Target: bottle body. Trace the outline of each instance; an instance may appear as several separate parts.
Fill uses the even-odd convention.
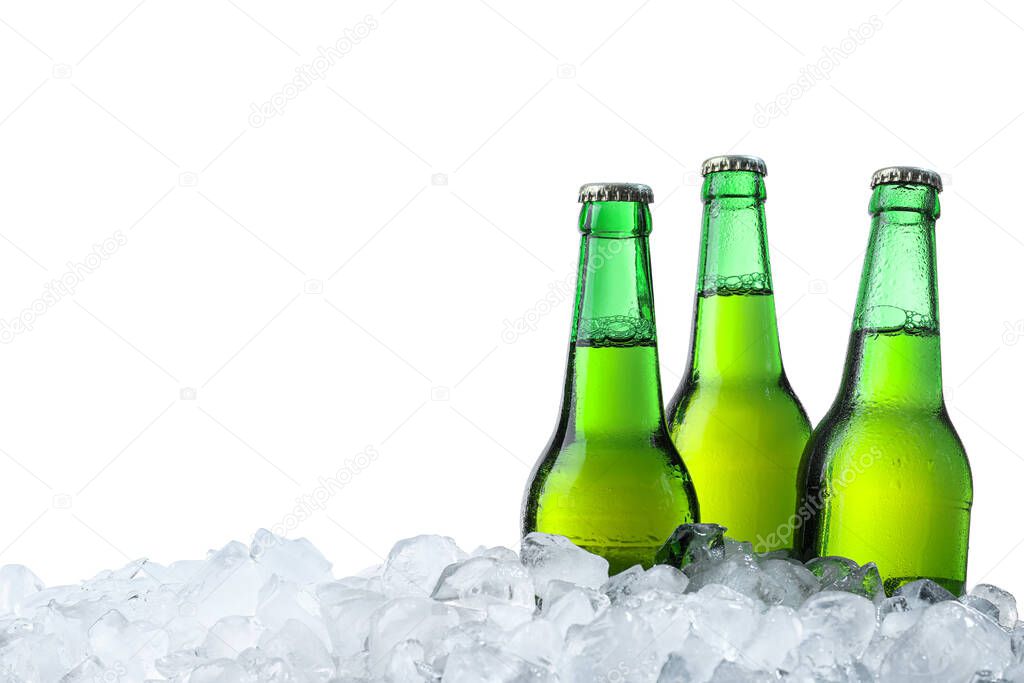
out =
[[[636,564],[651,567],[655,553],[678,525],[698,521],[696,497],[686,471],[662,424],[653,423],[626,430],[618,428],[615,415],[609,411],[604,429],[592,422],[587,430],[574,429],[576,401],[592,403],[603,413],[609,397],[629,400],[629,386],[658,380],[657,351],[653,343],[621,346],[575,346],[569,350],[569,370],[582,380],[579,392],[563,405],[558,427],[531,476],[524,513],[524,534],[535,531],[564,535],[583,548],[608,559],[613,574]]]
[[[635,565],[652,566],[655,553],[678,525],[699,520],[696,497],[688,474],[666,431],[662,407],[647,237],[649,214],[646,204],[629,202],[585,202],[581,222],[583,234],[573,333],[569,348],[564,393],[556,430],[535,467],[527,487],[522,516],[522,533],[537,531],[566,536],[576,544],[609,560],[612,573]]]
[[[705,206],[691,348],[687,372],[668,409],[670,435],[690,473],[701,502],[702,520],[726,526],[730,537],[751,542],[760,553],[791,547],[798,464],[811,429],[806,414],[787,380],[782,365],[768,255],[763,204],[766,196],[761,174],[751,171],[726,171],[707,174],[703,190]]]
[[[973,498],[971,471],[964,448],[949,418],[942,396],[940,343],[935,274],[934,223],[939,213],[937,190],[928,186],[886,184],[876,187],[872,201],[872,228],[842,382],[835,403],[810,438],[801,467],[801,496],[796,515],[805,522],[799,532],[799,547],[804,556],[841,555],[862,563],[872,561],[878,565],[887,593],[919,578],[930,578],[957,595],[963,591],[966,574],[970,511]]]

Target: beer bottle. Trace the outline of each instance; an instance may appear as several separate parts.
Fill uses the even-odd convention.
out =
[[[836,400],[809,440],[801,466],[801,499],[796,514],[806,521],[797,532],[803,555],[842,555],[859,562],[876,561],[887,592],[919,578],[930,578],[957,595],[964,589],[973,480],[965,451],[945,408],[942,391],[935,255],[935,222],[940,213],[941,178],[934,172],[905,166],[877,170],[872,179],[871,228],[844,372]]]
[[[694,480],[704,521],[726,526],[730,537],[751,542],[759,553],[791,548],[798,465],[810,431],[809,419],[786,379],[781,358],[768,250],[764,207],[766,166],[760,158],[744,156],[720,156],[706,160],[702,166],[704,209],[689,363],[684,377],[668,409],[670,435]]]
[[[678,525],[699,520],[697,500],[687,472],[668,435],[665,425],[660,383],[649,247],[651,189],[645,185],[604,183],[582,186],[579,197],[582,207],[578,224],[582,234],[574,313],[561,410],[553,436],[535,466],[526,490],[522,516],[522,533],[537,531],[566,536],[578,545],[607,559],[613,573],[637,564],[652,566],[655,553]]]

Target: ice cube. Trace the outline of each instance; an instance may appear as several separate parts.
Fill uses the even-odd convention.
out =
[[[875,633],[864,654],[861,659],[861,663],[870,671],[874,674],[876,674],[885,658],[897,641],[896,639],[884,636],[879,628]]]
[[[996,678],[990,683],[1013,683],[1016,681],[1024,680],[1024,665],[1015,664],[1003,670],[1002,677]],[[972,680],[971,683],[983,683],[976,680]]]
[[[331,579],[331,565],[314,546],[306,538],[288,539],[276,535],[265,529],[260,529],[256,533],[250,547],[250,555],[257,564],[267,572],[277,574],[282,578],[300,584],[313,583]]]
[[[397,644],[387,657],[384,667],[384,673],[386,680],[390,683],[419,683],[437,679],[430,674],[430,668],[425,662],[426,655],[422,644],[415,640],[407,640]]]
[[[343,582],[332,582],[320,586],[317,590],[321,613],[335,654],[344,657],[354,656],[365,649],[373,613],[386,601],[383,595],[367,590],[346,587]]]
[[[371,618],[371,626],[367,641],[367,646],[370,656],[371,667],[377,667],[376,673],[380,673],[380,665],[398,643],[411,639],[426,643],[439,640],[446,631],[460,623],[457,611],[449,605],[420,597],[403,597],[389,601],[377,609]]]
[[[895,595],[883,600],[878,607],[878,617],[880,624],[880,633],[887,638],[896,638],[916,623],[925,610],[919,608],[914,610],[910,609],[906,596]]]
[[[487,621],[504,631],[510,631],[523,624],[531,621],[536,611],[536,607],[509,603],[487,604],[485,611]]]
[[[0,614],[23,614],[18,608],[26,599],[44,589],[42,581],[26,567],[19,565],[5,565],[0,570]]]
[[[116,680],[124,673],[123,668],[120,671],[116,670],[108,670],[98,658],[94,656],[90,656],[82,661],[60,678],[60,683],[93,683],[97,681],[103,681],[111,679]]]
[[[647,647],[656,639],[652,628],[629,611],[613,605],[595,621],[570,632],[566,642],[565,654],[560,672],[563,679],[571,681],[607,681],[614,680],[626,682],[650,681],[658,674],[661,662],[653,648]]]
[[[659,673],[658,683],[688,683],[692,681],[708,681],[718,667],[725,659],[726,655],[723,649],[708,643],[695,633],[687,636],[678,646],[677,651],[670,654],[664,663]]]
[[[709,680],[709,683],[771,683],[779,679],[774,674],[763,671],[752,670],[736,662],[727,661],[723,661],[716,668],[713,674]]]
[[[977,670],[986,669],[998,671],[1010,664],[1012,660],[1008,634],[992,621],[954,600],[941,600],[925,609],[919,621],[901,635],[881,664],[879,679],[882,683],[902,683],[909,680],[950,681],[967,681]]]
[[[603,558],[588,552],[576,546],[565,537],[534,532],[527,535],[523,541],[521,555],[523,564],[529,569],[534,581],[538,596],[543,597],[549,581],[556,579],[570,581],[580,586],[597,589],[608,580],[609,562]]]
[[[264,630],[264,626],[252,618],[240,616],[224,617],[211,627],[202,647],[203,655],[209,659],[219,659],[223,658],[234,659],[243,650],[257,645]]]
[[[811,572],[799,564],[789,560],[771,559],[761,562],[750,556],[740,552],[722,561],[691,564],[686,568],[690,573],[690,590],[698,590],[706,586],[716,584],[727,586],[753,599],[768,605],[785,604],[797,608],[818,586],[817,580]]]
[[[644,577],[644,570],[642,566],[638,564],[630,567],[619,573],[611,577],[601,586],[600,591],[606,594],[614,604],[623,597],[632,594],[633,588]]]
[[[313,588],[309,586],[300,586],[279,576],[274,574],[260,590],[258,594],[258,603],[256,614],[262,624],[272,630],[282,629],[287,622],[293,620],[301,622],[311,629],[320,640],[326,643],[329,639],[327,628],[320,614],[320,608]]]
[[[981,597],[974,595],[964,594],[957,599],[960,603],[989,618],[994,622],[999,623],[1000,614],[999,613],[999,608],[989,601]]]
[[[1014,628],[1009,631],[1010,636],[1011,648],[1015,661],[1024,664],[1024,622],[1018,621]]]
[[[869,562],[860,567],[836,585],[836,590],[843,590],[855,593],[876,602],[885,598],[884,585],[877,566],[874,562]]]
[[[673,566],[657,564],[646,571],[643,577],[634,588],[634,593],[640,593],[650,590],[657,590],[672,593],[682,593],[687,589],[689,580],[683,572]]]
[[[635,617],[649,625],[656,637],[649,647],[655,650],[658,656],[658,662],[662,661],[679,648],[679,644],[689,636],[693,628],[694,615],[691,609],[695,596],[652,590],[624,597],[617,603],[618,607],[627,611]]]
[[[168,647],[170,651],[189,649],[195,650],[201,646],[206,638],[208,630],[207,626],[193,617],[176,616],[165,623],[164,629],[167,633],[169,638]]]
[[[207,658],[199,655],[197,649],[181,650],[173,652],[156,660],[155,665],[157,671],[169,680],[178,680],[185,679],[195,668],[210,662]],[[125,675],[123,670],[120,675]]]
[[[689,591],[698,591],[706,587],[714,585],[726,586],[752,599],[759,600],[773,588],[778,588],[753,562],[744,558],[733,557],[725,560],[698,562],[688,565],[685,570],[689,580]]]
[[[598,590],[585,587],[581,587],[569,581],[564,581],[556,579],[548,582],[547,587],[541,599],[541,604],[544,605],[556,601],[561,597],[569,592],[578,591],[583,591],[594,604],[594,609],[600,612],[610,604],[608,596]]]
[[[768,604],[783,604],[797,609],[810,595],[820,590],[820,584],[814,574],[797,561],[784,559],[769,559],[759,562],[759,567],[781,590],[771,596],[772,600],[763,600]]]
[[[433,599],[445,601],[457,601],[465,606],[483,608],[496,602],[532,607],[535,601],[533,581],[528,571],[518,562],[501,561],[490,557],[483,556],[473,558],[447,566],[442,573],[432,594]]]
[[[263,579],[258,568],[251,558],[247,547],[237,541],[228,544],[219,550],[211,553],[208,561],[179,568],[188,575],[179,591],[180,606],[190,616],[194,616],[204,623],[211,624],[225,616],[240,615],[251,616],[255,614],[259,590],[263,583]]]
[[[591,589],[577,587],[573,584],[556,580],[549,583],[549,597],[543,600],[541,610],[543,617],[549,620],[558,627],[564,636],[571,626],[590,623],[608,608],[610,602],[607,596]]]
[[[276,632],[265,632],[259,642],[259,647],[267,657],[283,660],[294,670],[306,673],[314,680],[326,680],[332,677],[333,665],[330,654],[318,636],[305,624],[297,620],[289,620]]]
[[[804,565],[819,578],[821,585],[827,589],[831,589],[838,582],[844,579],[857,569],[858,564],[847,558],[834,556],[814,557]]]
[[[645,571],[638,564],[612,577],[602,586],[601,591],[610,597],[612,602],[618,602],[629,597],[642,595],[654,591],[676,595],[684,593],[689,583],[688,577],[680,570],[668,565],[656,565]]]
[[[554,672],[560,662],[564,638],[563,632],[551,621],[540,619],[524,623],[517,627],[507,638],[506,644],[507,650],[545,671]]]
[[[876,609],[873,603],[862,596],[836,591],[822,591],[809,598],[798,611],[804,630],[804,641],[802,649],[814,652],[815,663],[820,665],[846,662],[861,655],[871,640],[876,624]]]
[[[520,562],[519,555],[513,550],[504,546],[485,547],[481,546],[472,552],[470,556],[477,557],[489,557],[500,561],[509,562]]]
[[[738,658],[742,647],[756,630],[760,621],[761,607],[755,600],[724,585],[713,584],[703,587],[690,597],[690,608],[692,612],[693,633],[722,657],[734,660]],[[709,674],[718,663],[710,662]]]
[[[221,659],[203,664],[194,669],[188,678],[188,683],[249,683],[251,679],[248,674],[238,663],[230,659]]]
[[[155,661],[168,653],[168,638],[166,633],[156,625],[145,622],[130,622],[118,611],[110,610],[88,629],[90,650],[108,667],[120,662],[126,668],[126,678],[155,678],[158,674]]]
[[[752,543],[745,541],[739,541],[726,537],[724,540],[724,555],[726,559],[733,558],[737,558],[752,562],[755,556]]]
[[[657,683],[685,683],[694,680],[701,680],[692,675],[687,660],[686,656],[680,653],[672,653],[664,663],[660,671]]]
[[[894,596],[899,596],[905,599],[907,608],[911,610],[924,608],[942,601],[955,600],[955,596],[950,592],[935,582],[929,579],[921,579],[906,584],[900,587],[894,592]]]
[[[518,683],[524,681],[535,681],[539,683],[552,682],[556,681],[551,674],[535,666],[506,650],[490,645],[484,645],[479,647],[457,650],[448,657],[443,678],[444,683]]]
[[[806,567],[818,577],[822,590],[831,590],[851,592],[875,601],[884,599],[883,583],[877,567],[872,561],[860,567],[850,559],[840,557],[831,556],[819,558],[814,558],[806,563]]]
[[[304,683],[324,680],[321,674],[310,673],[307,677],[306,672],[298,671],[287,661],[279,657],[268,656],[260,647],[246,649],[240,653],[236,661],[243,667],[249,677],[245,679],[247,683],[252,683],[252,681],[282,683]]]
[[[60,663],[61,652],[55,639],[29,629],[23,629],[19,627],[17,633],[0,635],[0,642],[3,642],[2,653],[3,680],[14,683],[57,680],[67,668]]]
[[[433,641],[428,641],[427,662],[433,668],[439,671],[444,669],[448,657],[457,650],[471,650],[478,647],[488,645],[502,647],[507,640],[508,634],[490,621],[468,620],[450,628]]]
[[[758,670],[773,671],[781,669],[792,669],[796,662],[795,651],[803,637],[803,626],[796,611],[791,607],[779,605],[770,607],[760,618],[757,629],[743,648],[744,656],[742,660]]]
[[[362,651],[357,654],[343,657],[335,655],[335,663],[336,677],[337,681],[363,681],[370,678],[369,665],[369,656],[366,651]]]
[[[381,579],[384,592],[389,597],[427,597],[431,595],[441,574],[447,566],[466,558],[465,553],[458,548],[452,538],[433,535],[422,535],[399,541],[391,550],[384,565]]]
[[[725,555],[724,534],[727,528],[714,524],[685,524],[678,527],[670,536],[663,546],[656,552],[655,561],[659,564],[667,564],[677,568],[681,568],[691,563],[707,560],[721,560]]]
[[[1010,629],[1014,627],[1017,621],[1018,615],[1016,603],[1014,596],[1008,592],[989,584],[978,584],[970,591],[969,595],[982,598],[993,604],[998,610],[998,622],[1004,627]]]
[[[873,683],[875,679],[871,671],[859,662],[836,664],[829,663],[823,664],[816,664],[808,662],[804,662],[789,673],[788,680],[803,683]]]

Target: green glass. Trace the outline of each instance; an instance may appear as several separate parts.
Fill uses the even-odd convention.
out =
[[[760,553],[791,547],[798,466],[810,431],[809,419],[786,378],[781,357],[767,243],[764,205],[766,194],[762,175],[756,171],[715,171],[706,175],[702,191],[704,206],[693,329],[688,369],[669,407],[669,432],[691,475],[700,499],[702,520],[726,526],[730,537],[751,542]]]
[[[554,434],[531,474],[523,506],[522,533],[537,531],[566,536],[578,545],[607,559],[614,573],[636,564],[651,567],[656,552],[678,525],[699,521],[697,500],[687,472],[666,431],[662,404],[648,240],[652,219],[646,202],[620,201],[584,202],[579,223],[582,235],[574,315],[561,411]]]
[[[876,562],[888,593],[911,581],[928,577],[958,595],[964,590],[973,481],[966,453],[945,408],[942,388],[935,257],[935,222],[940,213],[938,191],[929,185],[889,183],[875,186],[870,204],[872,222],[844,373],[836,400],[809,440],[801,468],[801,500],[796,514],[805,521],[797,534],[803,556],[843,555],[861,563]]]

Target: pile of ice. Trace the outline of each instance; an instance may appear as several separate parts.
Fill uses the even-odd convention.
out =
[[[755,555],[749,545],[722,538],[720,526],[681,526],[659,556],[665,563],[645,571],[636,566],[609,579],[607,562],[554,535],[532,534],[524,540],[521,555],[505,547],[481,548],[467,554],[448,537],[421,536],[397,542],[382,565],[352,577],[333,579],[330,564],[307,540],[287,540],[261,530],[251,545],[233,542],[201,559],[162,566],[141,560],[74,586],[45,587],[28,569],[11,564],[0,571],[0,681],[130,681],[167,680],[194,683],[390,681],[500,682],[603,681],[992,681],[1024,679],[1024,623],[1018,622],[1014,597],[998,588],[982,584],[958,599],[930,581],[915,582],[886,599],[875,567],[837,558],[817,559],[805,565],[779,554]]]

